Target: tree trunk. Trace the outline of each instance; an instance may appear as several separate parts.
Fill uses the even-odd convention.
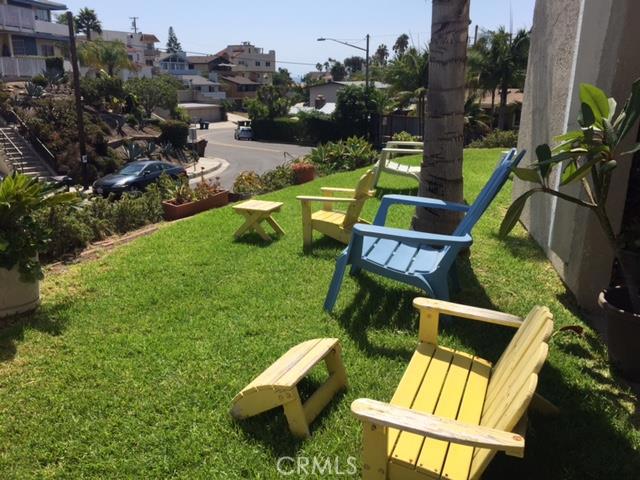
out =
[[[507,116],[507,107],[508,89],[508,85],[501,85],[500,96],[499,116],[498,121],[498,129],[502,130],[506,130]]]
[[[426,118],[424,132],[424,152],[420,178],[419,195],[457,202],[463,202],[463,179],[462,174],[464,131],[465,73],[467,52],[470,0],[433,0],[429,68],[429,85],[426,104]],[[427,209],[418,206],[412,223],[415,230],[449,234],[454,231],[460,220],[462,214],[455,212]]]

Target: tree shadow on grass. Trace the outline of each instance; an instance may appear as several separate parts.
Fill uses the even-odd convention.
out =
[[[68,309],[69,305],[66,301],[53,305],[48,305],[33,312],[0,319],[0,363],[11,361],[15,356],[17,352],[17,344],[21,342],[24,338],[26,330],[32,329],[51,336],[58,336],[62,334],[68,320],[64,314]]]
[[[297,453],[302,447],[306,439],[297,438],[291,433],[282,407],[278,407],[253,417],[237,421],[239,427],[248,439],[258,442],[269,449],[275,458],[286,456],[295,457]],[[326,422],[333,423],[332,414],[339,405],[345,394],[345,390],[340,390],[331,400],[310,425],[310,432],[313,437],[314,431],[322,429]],[[323,383],[319,379],[307,377],[301,380],[298,385],[299,392],[303,403]]]
[[[318,259],[335,261],[341,251],[345,249],[346,245],[326,235],[321,236],[312,241],[311,247],[308,251],[304,251],[301,244],[300,251],[300,256],[311,256]]]
[[[516,237],[512,235],[502,238],[495,232],[490,235],[495,239],[499,240],[502,246],[507,249],[510,255],[520,260],[530,260],[538,262],[547,262],[548,260],[544,252],[541,248],[532,246],[535,244],[530,236],[524,237]]]

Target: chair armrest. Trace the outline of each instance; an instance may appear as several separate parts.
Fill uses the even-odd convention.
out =
[[[427,437],[475,447],[503,451],[510,455],[522,457],[524,453],[525,441],[523,437],[515,433],[466,423],[433,415],[418,412],[408,409],[369,399],[359,399],[352,402],[351,409],[356,417],[365,422],[385,427],[393,428]]]
[[[463,212],[467,212],[471,206],[425,197],[419,197],[404,195],[384,195],[374,221],[374,225],[384,225],[388,211],[390,206],[396,204],[414,206]]]
[[[522,325],[523,319],[517,316],[497,311],[475,307],[434,299],[419,297],[414,299],[413,306],[419,310],[433,310],[441,314],[449,315],[489,323],[518,328]]]
[[[303,202],[318,202],[329,203],[333,202],[350,203],[354,203],[358,200],[351,198],[332,197],[316,196],[296,196],[297,199]]]
[[[389,239],[410,244],[423,244],[437,246],[468,246],[472,244],[472,237],[468,234],[462,236],[442,235],[395,228],[377,226],[358,223],[353,226],[353,235],[369,236],[384,239]]]
[[[349,188],[329,187],[322,187],[319,189],[323,192],[329,192],[348,193],[355,194],[355,189]]]

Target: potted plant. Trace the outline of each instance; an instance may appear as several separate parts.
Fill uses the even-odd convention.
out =
[[[221,187],[218,177],[213,181],[207,181],[203,178],[193,190],[189,185],[188,178],[185,177],[180,179],[173,189],[173,199],[162,202],[164,214],[166,220],[175,220],[193,215],[210,209],[224,206],[229,203],[229,192]]]
[[[259,174],[254,171],[242,171],[236,178],[233,185],[233,191],[231,194],[231,201],[240,201],[245,200],[264,191],[265,186]]]
[[[622,151],[621,142],[632,130],[640,115],[640,78],[633,83],[631,94],[621,111],[616,115],[616,102],[595,86],[584,84],[580,85],[581,113],[578,120],[581,129],[569,132],[556,138],[557,145],[552,149],[546,143],[535,148],[538,162],[530,168],[517,168],[513,171],[519,178],[537,185],[516,199],[508,209],[500,229],[501,236],[507,235],[517,222],[529,197],[538,192],[546,193],[588,209],[596,216],[612,250],[624,280],[622,285],[614,285],[599,294],[599,303],[606,317],[608,349],[610,360],[620,371],[623,376],[631,380],[640,381],[640,357],[637,344],[640,339],[640,281],[638,277],[637,256],[629,255],[628,250],[637,239],[632,239],[614,230],[606,206],[613,172],[620,161],[631,161],[632,154],[640,150],[640,144],[627,151]],[[580,183],[582,196],[573,196],[551,186],[550,175],[555,167],[561,168],[561,186]]]
[[[292,163],[292,168],[294,173],[295,179],[295,184],[300,184],[305,183],[311,181],[315,178],[315,168],[314,164],[305,159],[301,159]]]
[[[35,213],[55,205],[72,204],[78,200],[77,195],[70,193],[60,193],[51,186],[46,185],[33,178],[20,174],[13,174],[0,181],[0,317],[26,312],[35,309],[39,302],[39,281],[44,277],[37,255],[44,250],[50,238],[49,233],[44,226],[35,220]]]

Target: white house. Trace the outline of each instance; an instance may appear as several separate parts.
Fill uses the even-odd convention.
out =
[[[330,82],[309,87],[309,105],[314,105],[317,97],[321,95],[326,103],[336,103],[338,91],[339,91],[350,85],[361,86],[365,85],[365,81],[330,81]],[[389,88],[389,85],[381,82],[371,82],[370,85],[374,88],[380,90],[385,90]]]

